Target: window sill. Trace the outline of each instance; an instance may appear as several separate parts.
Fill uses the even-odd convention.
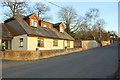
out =
[[[69,47],[71,46],[66,46]]]
[[[39,47],[43,47],[44,49],[44,46],[37,46]]]
[[[58,45],[53,45],[53,47],[58,47]]]

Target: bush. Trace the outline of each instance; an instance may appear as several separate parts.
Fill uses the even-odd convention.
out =
[[[99,43],[101,43],[101,40],[95,40]]]

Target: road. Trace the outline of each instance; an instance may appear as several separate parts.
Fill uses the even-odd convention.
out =
[[[3,78],[108,78],[112,77],[115,72],[117,71],[118,63],[118,45],[112,45],[108,46],[102,47],[79,52],[77,52],[70,54],[62,56],[50,58],[49,59],[37,60],[32,63],[28,64],[20,65],[15,67],[10,67],[3,69],[3,70],[2,74]]]

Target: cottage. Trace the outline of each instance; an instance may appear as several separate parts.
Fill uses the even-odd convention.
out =
[[[46,50],[61,49],[70,48],[74,48],[74,39],[68,34],[64,31],[64,26],[66,26],[62,23],[53,24],[51,23],[39,20],[35,13],[27,16],[20,15],[17,15],[5,21],[3,22],[5,23],[0,24],[0,34],[3,34],[1,35],[0,36],[0,46],[1,46],[7,50],[23,51],[26,50]]]
[[[118,42],[118,36],[115,34],[110,34],[110,43],[113,44],[117,44]]]

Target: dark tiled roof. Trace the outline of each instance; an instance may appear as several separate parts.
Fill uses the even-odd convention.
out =
[[[13,37],[9,30],[7,28],[4,24],[0,24],[0,37],[8,37],[12,38]]]
[[[13,17],[11,18],[10,18],[4,21],[5,23],[10,21],[14,20],[14,17]]]
[[[55,23],[57,24],[53,24],[54,29],[55,28],[60,26],[59,25],[62,23]]]
[[[45,22],[52,24],[52,23],[42,20],[39,20]]]
[[[115,34],[110,34],[110,36],[118,36]]]
[[[31,27],[27,24],[28,23],[23,20],[24,16],[20,17],[19,18],[20,14],[18,17],[17,15],[15,19],[17,19],[10,22],[14,23],[15,21],[19,22],[15,25],[21,25],[18,27],[22,27],[23,28],[25,32],[23,34],[21,31],[21,35],[22,34],[34,35],[44,37],[57,38],[61,39],[74,40],[70,35],[65,32],[62,33],[57,30],[58,29],[53,28],[49,29],[51,28],[40,27],[39,24],[37,28],[33,27]]]
[[[24,16],[22,19],[24,20],[30,18],[28,17],[34,14],[34,13],[31,14],[27,16]],[[22,14],[22,16],[23,16],[23,15]]]

